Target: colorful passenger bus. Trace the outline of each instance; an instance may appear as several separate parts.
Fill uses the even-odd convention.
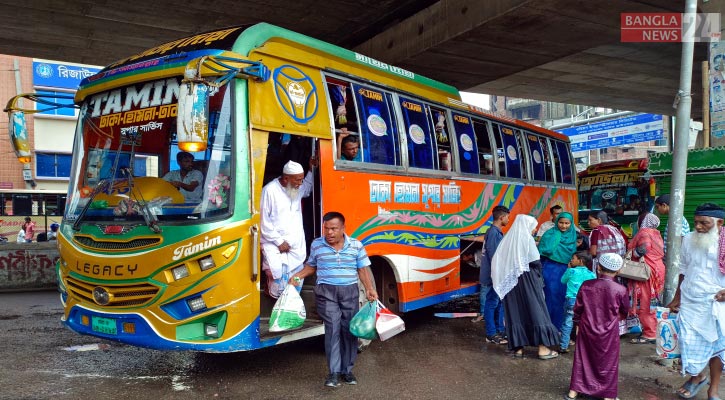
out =
[[[504,204],[515,214],[530,214],[544,221],[554,203],[574,210],[577,201],[568,137],[523,122],[493,117],[461,102],[457,89],[365,56],[267,24],[219,30],[167,43],[109,66],[81,83],[75,99],[80,110],[67,208],[59,242],[59,274],[66,325],[78,332],[151,348],[221,352],[251,350],[323,333],[309,285],[302,289],[308,317],[304,327],[288,332],[268,333],[267,325],[273,303],[264,293],[260,272],[259,198],[264,184],[279,176],[286,160],[294,160],[306,166],[311,155],[318,159],[313,193],[303,206],[308,243],[320,233],[321,214],[335,210],[346,215],[346,232],[365,243],[380,299],[395,312],[405,312],[478,292],[477,273],[461,270],[459,253],[490,226],[492,207]],[[189,202],[161,177],[174,168],[179,149],[192,152],[205,180],[203,201]],[[360,160],[339,160],[335,133],[346,131],[358,139]],[[146,163],[145,176],[134,174],[139,157]]]
[[[26,217],[31,217],[35,224],[35,234],[40,236],[33,239],[40,242],[46,237],[51,225],[55,223],[60,224],[66,201],[67,191],[53,190],[9,189],[0,189],[0,242],[15,242]]]
[[[579,215],[579,221],[584,229],[588,231],[587,217],[592,211],[603,210],[631,237],[636,230],[636,223],[641,211],[651,210],[654,199],[654,187],[647,170],[647,159],[634,159],[609,161],[588,166],[587,169],[578,173]]]

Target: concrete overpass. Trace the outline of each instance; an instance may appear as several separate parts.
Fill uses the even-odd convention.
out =
[[[685,0],[439,0],[329,0],[322,2],[311,0],[188,0],[183,2],[136,0],[80,0],[66,1],[44,0],[0,0],[0,15],[5,15],[0,31],[0,53],[56,60],[103,65],[161,43],[220,27],[266,21],[333,43],[470,91],[493,94],[673,115],[672,103],[678,88],[681,45],[677,44],[620,44],[620,12],[683,12]],[[701,71],[697,63],[693,80],[693,119],[701,116]],[[699,6],[698,12],[722,12],[725,0],[711,0]],[[707,46],[701,43],[696,46],[695,62],[707,60]]]

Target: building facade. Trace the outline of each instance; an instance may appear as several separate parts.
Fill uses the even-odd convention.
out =
[[[73,137],[76,124],[77,112],[76,108],[57,108],[26,115],[29,143],[32,154],[32,162],[25,164],[20,163],[15,156],[9,137],[7,112],[0,115],[0,189],[66,190],[68,183],[72,158]],[[21,93],[39,93],[47,96],[45,100],[61,105],[73,105],[72,98],[81,80],[96,73],[100,67],[4,55],[0,55],[0,99],[6,102],[14,96]],[[26,99],[22,99],[20,105],[24,108],[41,109],[53,107],[34,103]]]

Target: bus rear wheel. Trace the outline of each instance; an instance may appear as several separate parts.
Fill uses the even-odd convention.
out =
[[[371,260],[371,267],[374,277],[376,289],[378,293],[379,299],[383,304],[387,308],[395,314],[400,314],[398,286],[396,278],[392,268],[384,258],[378,257],[373,257]]]

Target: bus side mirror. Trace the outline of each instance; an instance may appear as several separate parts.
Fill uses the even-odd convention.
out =
[[[200,80],[185,80],[180,85],[177,114],[177,140],[179,149],[188,152],[206,151],[208,139],[209,93],[209,84]]]
[[[9,125],[8,129],[11,143],[15,152],[19,162],[24,163],[30,163],[32,158],[28,141],[28,134],[24,112],[20,111],[8,111]]]

